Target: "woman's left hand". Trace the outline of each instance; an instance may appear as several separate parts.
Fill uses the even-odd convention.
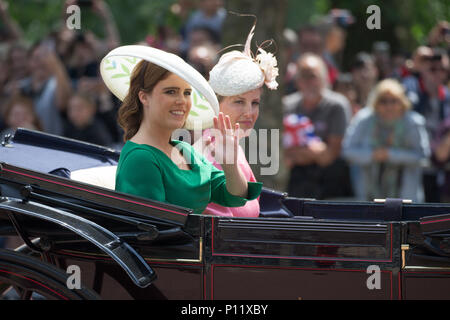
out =
[[[238,123],[236,123],[233,129],[230,118],[227,114],[226,116],[221,112],[218,117],[214,117],[214,129],[210,131],[212,136],[206,143],[206,147],[210,148],[212,156],[214,157],[217,162],[223,166],[233,165],[237,164],[240,128]]]
[[[221,164],[223,170],[226,178],[226,188],[230,194],[241,197],[247,197],[248,191],[248,183],[241,169],[237,164],[240,132],[239,124],[236,124],[233,129],[229,116],[224,116],[224,113],[219,113],[219,116],[214,118],[214,127],[211,131],[213,138],[210,137],[206,145],[210,150],[211,154],[215,159],[218,164]]]

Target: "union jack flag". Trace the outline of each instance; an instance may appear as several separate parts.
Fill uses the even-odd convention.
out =
[[[322,141],[315,133],[314,125],[310,119],[306,116],[299,114],[291,114],[284,117],[283,122],[284,129],[283,136],[283,144],[284,148],[287,148],[295,146],[308,146],[311,142]]]

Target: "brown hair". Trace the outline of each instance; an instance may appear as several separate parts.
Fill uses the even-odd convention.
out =
[[[39,131],[42,131],[43,129],[42,125],[34,109],[34,107],[33,100],[27,97],[17,94],[10,98],[10,100],[6,103],[3,114],[5,121],[8,121],[9,116],[15,106],[21,104],[19,105],[25,106],[25,107],[30,115],[31,114],[33,118],[33,122],[32,123],[35,128]],[[7,125],[9,126],[8,122]]]
[[[69,102],[72,98],[76,98],[76,97],[81,99],[86,103],[87,103],[91,106],[96,109],[97,107],[97,103],[95,97],[91,94],[87,92],[83,91],[78,91],[74,93],[73,93],[71,97],[69,98]]]
[[[139,92],[143,91],[146,93],[151,93],[153,89],[159,81],[166,79],[170,75],[169,71],[157,65],[147,61],[143,60],[134,68],[130,81],[130,87],[127,95],[118,111],[118,123],[124,131],[124,141],[131,139],[138,131],[143,118],[143,107],[139,97]]]

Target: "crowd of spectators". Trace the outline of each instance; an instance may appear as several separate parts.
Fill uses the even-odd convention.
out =
[[[36,43],[27,46],[19,27],[8,14],[7,2],[0,0],[0,9],[2,17],[9,17],[2,20],[4,27],[1,46],[4,53],[0,61],[1,68],[0,89],[0,129],[2,137],[19,127],[36,130],[102,145],[113,147],[121,141],[121,134],[116,122],[115,115],[120,104],[104,85],[99,73],[100,61],[107,52],[120,45],[119,34],[109,7],[104,0],[94,0],[89,8],[101,19],[105,28],[105,38],[101,39],[88,30],[71,30],[66,26],[67,8],[72,5],[77,4],[77,0],[67,0],[62,9],[60,28],[52,32]]]
[[[293,196],[326,199],[349,197],[362,200],[377,198],[400,197],[429,202],[450,201],[450,115],[449,64],[450,26],[448,22],[440,22],[430,31],[427,41],[408,56],[394,54],[386,42],[375,42],[371,52],[360,52],[354,56],[347,71],[343,67],[343,54],[348,36],[347,27],[355,22],[351,13],[345,10],[334,9],[316,24],[303,25],[297,30],[286,29],[284,33],[284,56],[287,60],[286,69],[280,71],[283,91],[284,120],[284,156],[286,165],[291,169],[287,191]],[[100,60],[112,49],[121,45],[118,29],[110,9],[104,0],[91,0],[91,6],[82,8],[97,14],[105,29],[105,38],[100,38],[88,30],[69,30],[64,22],[67,17],[66,8],[79,0],[66,0],[62,14],[60,28],[31,46],[25,45],[20,27],[9,14],[6,1],[0,0],[0,17],[4,26],[0,36],[0,135],[10,134],[18,127],[33,129],[120,149],[123,143],[121,129],[117,126],[116,116],[120,103],[106,88],[99,74]],[[222,0],[180,0],[170,10],[184,20],[181,30],[175,30],[168,26],[160,26],[156,35],[149,36],[141,42],[179,55],[207,78],[210,70],[217,60],[222,44],[223,27],[227,14]],[[304,139],[292,139],[287,133],[295,135],[309,137]]]
[[[297,34],[297,50],[292,54],[285,73],[285,86],[287,91],[283,101],[285,115],[284,152],[286,164],[290,169],[290,177],[287,190],[291,196],[325,199],[348,198],[363,200],[394,198],[410,199],[416,202],[447,202],[450,198],[450,110],[449,71],[450,25],[447,21],[438,22],[428,35],[427,41],[412,52],[410,56],[393,54],[387,42],[375,42],[371,52],[360,52],[356,54],[347,70],[342,69],[342,51],[345,47],[346,27],[353,22],[350,13],[345,10],[333,10],[327,17],[327,22],[302,27]],[[288,41],[292,48],[292,36]]]

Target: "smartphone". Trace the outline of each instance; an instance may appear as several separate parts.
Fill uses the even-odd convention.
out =
[[[53,39],[47,39],[43,41],[41,45],[43,46],[41,47],[47,48],[45,49],[49,51],[47,52],[55,52],[56,46],[55,40]]]

